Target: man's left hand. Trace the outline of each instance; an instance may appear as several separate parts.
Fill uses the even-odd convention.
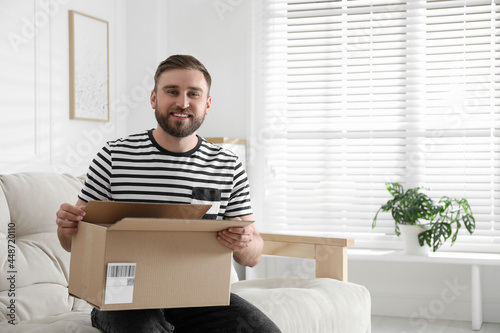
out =
[[[223,244],[231,248],[234,252],[238,252],[248,248],[253,239],[254,233],[254,228],[250,225],[251,226],[239,227],[231,227],[227,229],[218,232],[217,239]]]

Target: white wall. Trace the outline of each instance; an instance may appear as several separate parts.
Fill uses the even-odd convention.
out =
[[[471,298],[472,293],[470,265],[410,263],[394,263],[361,261],[349,260],[350,281],[364,285],[371,291],[373,314],[394,316],[408,318],[409,323],[416,328],[423,328],[438,318],[455,320],[470,321],[472,309]],[[483,318],[485,322],[500,322],[500,292],[498,285],[500,274],[500,267],[484,266],[480,268],[482,277]]]
[[[250,1],[200,0],[169,1],[166,16],[167,56],[173,54],[190,54],[202,61],[212,75],[212,109],[199,131],[200,135],[208,137],[221,137],[246,138],[247,124],[246,120],[249,110],[249,74],[250,52],[249,32],[250,18]]]
[[[61,6],[60,12],[51,19],[50,28],[50,47],[51,61],[50,65],[51,97],[50,105],[51,117],[51,132],[50,139],[51,143],[50,162],[52,170],[56,172],[64,172],[76,174],[82,174],[86,172],[89,163],[106,140],[110,140],[123,133],[119,122],[115,114],[114,101],[120,89],[119,82],[123,79],[123,74],[119,69],[117,60],[117,48],[120,47],[117,34],[120,29],[120,21],[117,13],[118,1],[97,1],[73,0],[67,2],[67,6]],[[69,51],[68,36],[68,23],[67,10],[73,10],[99,18],[109,22],[109,79],[110,123],[76,120],[68,120],[69,95],[68,85],[69,81],[68,71],[69,67],[68,56]]]
[[[126,73],[125,91],[119,100],[120,107],[127,115],[126,133],[131,134],[156,127],[156,121],[149,100],[151,91],[154,85],[154,73],[159,62],[165,58],[167,53],[166,48],[167,43],[166,32],[167,22],[165,18],[167,14],[166,2],[159,0],[140,1],[136,0],[127,0],[125,10],[126,24],[121,36],[125,39],[126,47],[123,53],[118,56],[125,59],[126,63],[122,70]]]
[[[1,114],[0,149],[2,156],[0,163],[0,172],[5,173],[25,171],[50,171],[80,174],[86,171],[89,162],[104,141],[121,135],[123,126],[115,117],[113,101],[119,92],[123,72],[117,69],[120,64],[115,58],[120,39],[116,37],[119,24],[118,13],[118,2],[113,0],[104,1],[92,0],[64,0],[16,1],[0,0],[0,25],[4,38],[0,40],[2,86],[8,87],[0,100]],[[75,10],[108,21],[109,25],[109,72],[111,119],[110,123],[103,123],[69,119],[69,49],[68,10]]]
[[[129,110],[127,133],[133,133],[154,127],[156,123],[149,101],[149,94],[154,84],[153,78],[157,65],[169,56],[175,54],[190,54],[199,59],[208,69],[212,77],[212,109],[198,133],[206,137],[221,137],[246,138],[249,107],[250,75],[250,1],[204,0],[162,1],[151,0],[147,1],[127,0],[127,23],[126,30],[127,54],[127,78],[126,91],[128,95],[127,103]]]

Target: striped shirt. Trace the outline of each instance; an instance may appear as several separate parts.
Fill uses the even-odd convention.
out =
[[[190,151],[183,153],[176,153],[165,150],[155,141],[151,130],[106,143],[96,156],[90,165],[84,186],[81,191],[79,198],[87,202],[91,200],[191,204],[212,204],[211,208],[203,218],[210,219],[219,219],[243,216],[252,214],[248,181],[246,173],[238,157],[230,151],[199,137],[197,146]]]

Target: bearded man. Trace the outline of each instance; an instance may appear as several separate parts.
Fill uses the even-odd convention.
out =
[[[89,168],[84,185],[75,205],[68,203],[62,204],[57,214],[58,236],[62,247],[70,252],[72,237],[78,230],[78,223],[85,216],[85,206],[89,200],[167,203],[182,204],[209,204],[213,206],[205,215],[204,219],[220,219],[253,220],[248,179],[241,162],[235,154],[201,138],[196,133],[211,109],[212,99],[210,95],[211,77],[205,66],[194,57],[186,55],[174,55],[160,63],[154,76],[155,84],[150,97],[150,103],[155,112],[157,123],[156,128],[106,143],[93,160]],[[277,326],[258,309],[235,294],[231,294],[229,306],[170,309],[157,309],[110,311],[93,310],[91,316],[93,326],[106,333],[141,332],[169,332],[181,333],[238,332],[250,322],[258,333],[279,333]],[[242,265],[253,267],[261,260],[263,241],[253,223],[247,227],[230,228],[219,232],[216,237],[223,244],[232,249],[235,260]]]

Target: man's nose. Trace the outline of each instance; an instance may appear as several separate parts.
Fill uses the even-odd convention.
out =
[[[177,106],[183,109],[189,107],[189,99],[187,95],[183,94],[181,94],[177,100]]]

